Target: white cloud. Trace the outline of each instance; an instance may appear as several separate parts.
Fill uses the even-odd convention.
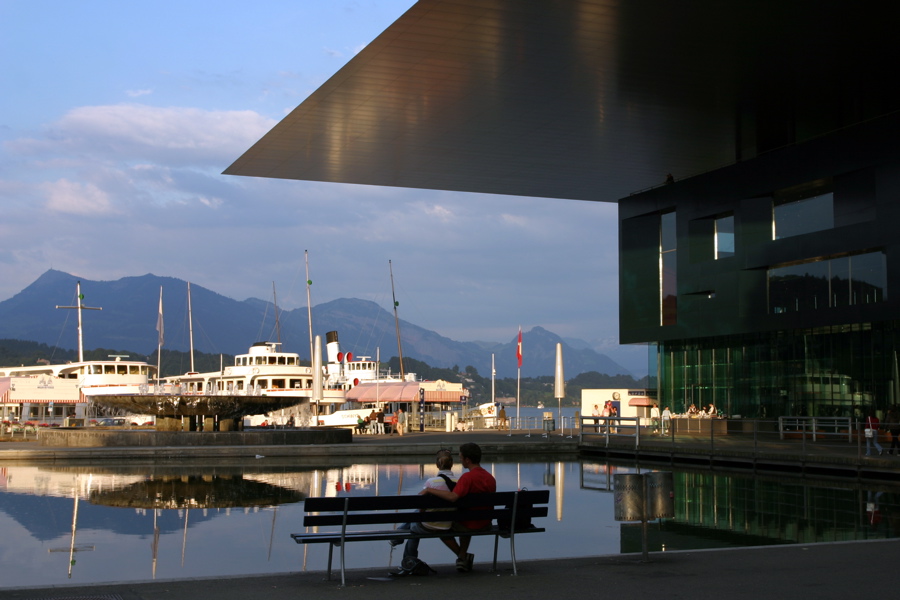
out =
[[[107,214],[115,211],[107,194],[93,183],[79,183],[65,179],[43,184],[47,200],[45,205],[48,210],[52,211],[72,214],[87,215]]]
[[[147,161],[181,166],[200,165],[213,165],[224,168],[274,126],[275,122],[252,111],[220,111],[181,107],[157,107],[139,104],[78,107],[70,111],[48,129],[46,136],[40,139],[22,139],[9,143],[13,150],[34,155],[44,155],[63,152],[96,156],[118,161]]]
[[[140,89],[138,90],[126,90],[125,94],[130,97],[135,98],[143,96],[152,94],[154,90],[150,89]]]
[[[424,212],[428,215],[437,219],[443,223],[447,223],[453,220],[455,215],[452,210],[445,206],[436,204],[424,207]]]

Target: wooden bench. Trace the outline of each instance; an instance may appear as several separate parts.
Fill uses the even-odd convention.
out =
[[[344,546],[351,542],[419,538],[435,538],[458,537],[462,532],[450,530],[419,534],[397,529],[360,529],[356,526],[379,525],[397,525],[405,523],[429,521],[454,522],[476,520],[497,520],[507,526],[493,525],[487,529],[463,533],[474,536],[495,536],[492,570],[496,570],[499,537],[510,539],[510,552],[514,574],[517,574],[514,540],[517,534],[544,532],[544,528],[531,525],[531,519],[548,516],[549,490],[521,491],[468,494],[453,504],[431,495],[422,495],[307,498],[304,502],[305,517],[303,523],[304,527],[338,527],[333,531],[290,534],[297,544],[329,543],[328,568],[328,579],[331,580],[333,547],[340,547],[341,584],[345,585]],[[437,508],[444,509],[438,514],[422,511]]]

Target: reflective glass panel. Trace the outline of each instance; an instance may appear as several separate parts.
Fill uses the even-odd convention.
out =
[[[723,216],[715,220],[715,251],[716,259],[719,259],[734,256],[735,251],[734,240],[734,215]]]
[[[834,227],[833,209],[833,193],[830,192],[816,196],[796,201],[778,204],[773,207],[774,227],[774,239],[780,239],[812,232],[830,229]]]

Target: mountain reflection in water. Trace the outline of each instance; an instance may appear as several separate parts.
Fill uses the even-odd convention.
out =
[[[226,464],[206,463],[103,465],[25,465],[0,468],[0,587],[45,585],[324,570],[327,560],[326,546],[298,546],[288,534],[302,530],[303,497],[314,496],[417,494],[424,480],[437,474],[434,465],[393,458],[384,463],[333,460],[328,464],[290,464],[303,461],[260,458]],[[865,485],[850,481],[813,482],[790,478],[666,468],[674,473],[675,519],[652,523],[647,532],[650,551],[897,537],[900,526],[900,487],[894,484]],[[483,463],[498,479],[498,489],[551,489],[549,516],[541,521],[547,532],[516,537],[516,550],[519,560],[641,552],[640,525],[614,521],[613,492],[614,474],[639,471],[634,463],[603,463],[571,457],[566,461]],[[401,550],[391,553],[386,544],[360,543],[346,547],[348,565],[390,569],[398,564]],[[420,558],[442,570],[454,559],[440,541],[425,541],[420,546]],[[475,538],[476,568],[486,569],[494,546],[488,538]],[[508,561],[508,549],[501,545],[499,560]]]
[[[187,475],[179,477],[164,476],[130,484],[120,489],[106,490],[91,490],[89,500],[92,504],[129,508],[166,509],[225,508],[256,506],[273,506],[302,501],[306,496],[303,492],[237,476],[201,475]]]

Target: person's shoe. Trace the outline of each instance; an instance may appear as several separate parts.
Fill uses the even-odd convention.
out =
[[[878,454],[880,457],[883,453],[883,450],[879,450]]]
[[[401,568],[396,571],[389,572],[389,577],[399,578],[408,576],[412,574],[411,571]]]
[[[474,554],[468,552],[464,558],[458,558],[456,562],[456,567],[458,572],[468,572],[472,570],[474,559]]]

